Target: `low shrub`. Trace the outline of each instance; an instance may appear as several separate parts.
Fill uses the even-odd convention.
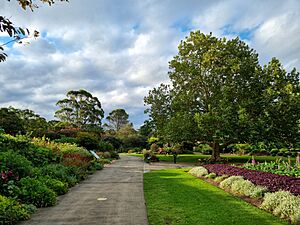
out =
[[[223,176],[218,176],[214,178],[214,181],[219,182],[220,182],[224,180],[230,176],[226,175],[221,175]]]
[[[273,192],[277,191],[282,190],[288,191],[296,195],[300,195],[300,179],[293,177],[289,176],[285,176],[264,172],[242,168],[232,166],[224,164],[208,164],[203,166],[210,172],[214,172],[219,176],[225,174],[231,176],[238,176],[242,175],[246,179],[250,181],[254,184],[266,187],[269,191]]]
[[[38,207],[43,207],[55,205],[56,201],[56,193],[38,180],[32,178],[26,177],[21,179],[18,183],[20,190],[20,194],[19,196],[22,202],[27,203],[33,204]]]
[[[265,194],[264,200],[260,207],[261,208],[268,211],[273,212],[273,214],[282,218],[289,219],[292,223],[296,224],[300,224],[300,197],[295,196],[290,193],[291,192],[283,191],[277,191],[279,192]]]
[[[53,178],[68,184],[70,187],[75,185],[82,177],[86,175],[85,173],[81,174],[82,170],[81,172],[80,168],[73,166],[69,166],[69,167],[59,164],[50,164],[48,165],[43,167],[39,169],[37,169],[36,173],[37,177],[46,176]]]
[[[231,192],[235,194],[244,195],[253,198],[262,198],[264,193],[268,192],[267,191],[267,188],[260,186],[255,186],[252,182],[242,179],[244,180],[238,180],[234,181],[231,187]]]
[[[203,176],[208,175],[208,170],[205,168],[201,166],[197,167],[195,167],[190,170],[189,173],[194,176],[198,177],[202,177]]]
[[[85,148],[89,150],[95,150],[99,149],[99,141],[96,137],[92,135],[87,132],[79,132],[77,136],[77,141],[78,145]]]
[[[98,149],[101,151],[105,152],[106,151],[110,151],[108,152],[114,151],[114,147],[111,143],[103,141],[100,141],[98,145],[98,146],[97,150]]]
[[[60,143],[64,143],[77,144],[78,140],[76,138],[72,137],[65,137],[65,136],[58,139],[55,139],[54,142]]]
[[[290,198],[292,195],[290,192],[286,191],[277,191],[279,192],[270,193],[266,193],[264,197],[264,200],[260,207],[261,208],[265,210],[273,212],[279,205],[282,202],[286,199]]]
[[[93,160],[90,165],[90,168],[88,168],[92,171],[100,170],[103,169],[104,162],[103,164],[100,160],[100,159],[98,160]]]
[[[104,152],[102,156],[107,159],[111,158],[111,156],[110,152],[106,151],[107,152]]]
[[[210,173],[204,177],[212,179],[216,178],[216,174],[214,173]]]
[[[0,168],[2,175],[0,180],[0,184],[1,184],[1,178],[4,182],[8,178],[10,173],[8,172],[10,171],[12,172],[12,176],[16,179],[27,176],[29,176],[32,172],[33,166],[32,168],[32,163],[23,156],[11,151],[6,151],[8,152],[0,152]]]
[[[114,159],[119,159],[120,158],[119,154],[115,151],[111,151],[110,154],[111,154],[111,158]]]
[[[97,160],[97,161],[103,165],[106,164],[110,164],[111,162],[111,160],[102,158]]]
[[[44,177],[39,177],[38,180],[52,190],[58,195],[62,195],[68,192],[68,186],[67,184],[56,179],[52,178],[48,176]]]
[[[0,224],[3,225],[7,225],[14,224],[15,222],[28,219],[30,216],[29,212],[26,209],[26,208],[15,200],[14,199],[3,196],[0,195]]]
[[[231,188],[234,182],[241,180],[244,180],[242,176],[233,176],[229,177],[221,182],[220,184],[220,188],[225,189],[231,190]]]

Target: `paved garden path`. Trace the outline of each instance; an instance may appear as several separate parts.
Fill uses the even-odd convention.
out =
[[[39,209],[30,220],[20,223],[22,225],[106,225],[147,225],[147,217],[143,189],[143,180],[144,164],[141,158],[133,157],[121,156],[121,159],[109,165],[102,170],[95,173],[86,180],[72,188],[66,195],[60,197],[57,205],[52,207]]]

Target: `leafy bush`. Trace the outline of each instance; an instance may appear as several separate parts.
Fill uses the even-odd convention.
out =
[[[218,177],[214,178],[214,181],[219,182],[223,181],[224,180],[230,176],[227,175],[224,175],[220,176],[216,176]]]
[[[96,148],[100,150],[101,151],[105,151],[103,152],[108,151],[110,152],[114,150],[114,149],[113,145],[109,143],[104,141],[100,141],[98,145],[98,148]]]
[[[290,219],[294,224],[300,224],[300,197],[297,197],[293,195],[289,192],[284,191],[280,191],[278,192],[265,194],[264,200],[260,207],[261,208],[271,212],[273,212],[273,214],[282,218]]]
[[[216,174],[214,173],[210,173],[204,177],[212,179],[216,178]]]
[[[292,195],[290,192],[286,191],[277,191],[279,192],[270,193],[266,193],[264,197],[264,200],[260,206],[260,208],[264,209],[265,210],[273,212],[279,205],[279,204],[285,200],[290,198]]]
[[[23,156],[11,151],[6,151],[8,152],[0,152],[0,169],[3,173],[11,171],[16,179],[23,177],[28,176],[32,173],[32,169],[33,169],[31,162],[29,161]],[[2,181],[6,179],[6,176],[2,175]],[[1,184],[1,180],[0,178],[0,182]]]
[[[14,198],[18,198],[19,194],[20,194],[20,190],[18,186],[16,185],[16,181],[14,180],[9,180],[6,182],[4,182],[1,184],[2,186],[0,190],[0,192],[2,195]]]
[[[119,139],[115,137],[111,136],[106,136],[108,137],[104,137],[102,140],[107,143],[110,143],[113,147],[116,151],[117,150],[121,147],[122,143],[123,142]]]
[[[247,168],[248,169],[261,171],[268,172],[281,175],[296,176],[294,177],[300,178],[300,167],[297,163],[297,162],[293,164],[291,161],[286,162],[284,161],[278,160],[275,162],[266,162],[257,164],[247,163],[243,165],[243,168]]]
[[[48,176],[44,177],[39,177],[38,180],[52,190],[58,195],[62,195],[68,192],[68,186],[67,184],[56,179],[52,178]]]
[[[77,144],[78,140],[76,138],[72,137],[66,137],[64,136],[58,139],[53,140],[58,143],[64,143]]]
[[[96,170],[100,170],[103,169],[104,162],[103,164],[102,161],[98,160],[93,160],[90,165],[90,167],[92,171]]]
[[[20,194],[19,196],[22,202],[29,203],[33,204],[38,207],[42,207],[55,205],[56,201],[56,196],[55,192],[47,187],[46,185],[35,179],[27,177],[25,177],[20,180],[18,184],[20,188]]]
[[[273,192],[281,190],[285,190],[290,192],[296,195],[300,195],[300,179],[294,178],[296,177],[284,176],[260,171],[250,170],[243,168],[236,167],[224,164],[208,164],[203,166],[210,172],[214,172],[219,176],[225,174],[231,176],[238,176],[242,175],[246,179],[250,181],[256,185],[267,187],[269,191]]]
[[[69,167],[59,164],[50,164],[41,168],[36,171],[37,177],[46,176],[50,176],[50,177],[61,181],[68,184],[68,186],[74,186],[81,178],[81,176],[85,176],[87,174],[80,174],[81,171],[75,167]]]
[[[115,151],[111,151],[113,152],[110,152],[112,160],[113,159],[119,159],[120,158],[119,154]]]
[[[30,216],[29,212],[26,210],[27,209],[15,200],[4,196],[1,196],[0,194],[0,223],[1,225],[5,225],[14,224],[15,222],[28,219]]]
[[[212,152],[212,148],[207,144],[200,144],[192,149],[194,150],[192,151],[198,152],[205,155],[210,155]]]
[[[66,166],[74,166],[81,167],[85,169],[87,169],[89,167],[91,160],[92,162],[92,157],[90,156],[83,156],[82,154],[78,153],[68,153],[63,155],[63,159],[62,164]]]
[[[202,177],[203,176],[208,175],[208,170],[205,168],[201,166],[197,167],[195,167],[190,170],[189,173],[194,176],[198,177]]]
[[[225,189],[231,190],[232,185],[237,181],[241,181],[244,180],[242,176],[232,176],[224,180],[220,183],[220,188]]]
[[[233,193],[247,196],[253,198],[262,198],[264,193],[268,192],[267,191],[267,188],[260,186],[255,186],[252,182],[242,179],[244,180],[238,180],[234,181],[230,189]]]
[[[250,153],[252,149],[251,150],[251,145],[244,143],[241,143],[237,144],[232,144],[229,146],[228,147],[231,151],[231,153],[244,154]]]

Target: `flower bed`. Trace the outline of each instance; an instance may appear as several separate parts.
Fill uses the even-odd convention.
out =
[[[268,190],[273,192],[277,191],[282,190],[288,191],[296,195],[300,195],[300,180],[294,177],[278,175],[266,172],[245,169],[232,166],[224,164],[209,164],[204,166],[210,173],[214,173],[219,176],[223,175],[236,176],[242,176],[256,185],[264,186],[268,188]]]

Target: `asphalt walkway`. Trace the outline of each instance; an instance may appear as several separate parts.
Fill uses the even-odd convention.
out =
[[[35,213],[30,220],[20,223],[20,225],[108,225],[148,225],[147,216],[143,188],[143,180],[144,164],[141,158],[135,157],[121,156],[121,159],[109,165],[102,170],[97,172],[81,183],[72,188],[67,194],[60,197],[57,205],[52,207],[42,208]]]

